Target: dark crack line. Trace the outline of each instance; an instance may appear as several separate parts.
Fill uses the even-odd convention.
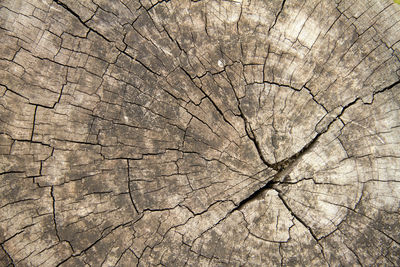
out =
[[[1,172],[0,175],[14,174],[18,174],[25,173],[25,171],[4,171],[6,172]]]
[[[237,96],[235,91],[234,91],[236,98],[238,102],[238,108],[240,113],[239,116],[243,119],[245,126],[245,130],[246,134],[248,137],[253,143],[255,147],[260,158],[264,164],[268,167],[273,169],[277,171],[279,171],[279,169],[276,169],[276,168],[275,164],[272,164],[267,161],[264,156],[262,152],[261,146],[256,138],[256,137],[253,130],[252,130],[251,126],[243,112],[241,108],[239,99]]]
[[[286,208],[294,218],[302,224],[309,232],[321,249],[321,253],[326,263],[327,263],[329,267],[330,265],[325,256],[324,248],[323,247],[320,243],[320,238],[317,238],[317,237],[310,226],[307,225],[303,219],[302,219],[295,213],[293,211],[284,199],[281,194],[282,193],[278,193],[278,196]]]
[[[341,117],[345,110],[356,103],[360,99],[356,97],[356,99],[348,104],[342,108],[341,112],[332,120],[324,130],[320,132],[307,144],[298,152],[289,158],[273,164],[268,163],[265,159],[262,153],[260,145],[257,140],[240,107],[240,101],[238,106],[240,113],[240,115],[243,119],[246,125],[246,132],[248,136],[253,142],[262,161],[269,167],[277,171],[273,178],[269,181],[263,186],[247,197],[240,202],[231,212],[236,210],[240,210],[244,205],[255,199],[259,197],[266,191],[270,189],[274,189],[273,185],[281,183],[282,177],[285,177],[285,174],[290,171],[293,166],[297,163],[299,159],[311,149],[317,142],[320,137],[329,130],[330,126]]]
[[[15,264],[13,258],[11,256],[4,247],[4,245],[2,244],[0,244],[1,249],[3,250],[10,262],[7,266],[15,266]]]
[[[211,103],[217,111],[221,116],[225,122],[229,125],[236,131],[237,131],[236,129],[231,123],[225,116],[223,111],[222,111],[211,97],[211,96],[206,93],[201,86],[199,86],[194,82],[192,77],[190,75],[185,69],[181,67],[182,71],[189,77],[193,85],[201,91],[204,95]]]
[[[9,91],[14,94],[24,99],[29,101],[29,99],[28,98],[13,90],[8,87],[7,85],[0,82],[0,86],[2,86],[6,88],[5,92],[4,92],[3,96],[5,95],[7,91]]]
[[[159,77],[163,76],[162,75],[154,71],[148,66],[141,61],[135,57],[134,57],[125,51],[121,50],[118,50],[122,53],[127,56],[131,59],[138,63],[144,68],[151,73]]]
[[[277,82],[265,80],[262,81],[264,82],[254,82],[247,84],[250,85],[255,84],[259,84],[263,85],[264,84],[275,85],[279,87],[283,87],[288,88],[295,91],[300,92],[301,90],[301,88],[299,89],[289,84],[282,84]]]
[[[260,198],[263,194],[265,192],[268,190],[273,189],[273,185],[277,183],[277,182],[272,179],[272,180],[269,181],[263,186],[258,189],[250,195],[244,199],[239,202],[236,206],[230,213],[232,213],[237,210],[241,210],[246,204],[254,200],[255,199]]]
[[[286,0],[283,0],[282,3],[281,7],[277,14],[276,13],[275,19],[272,26],[268,29],[268,33],[270,33],[270,32],[274,26],[275,26],[280,15],[284,7]]]
[[[315,97],[316,97],[316,95],[312,93],[311,89],[309,88],[305,85],[303,87],[312,97],[312,99],[316,104],[320,106],[324,109],[326,113],[329,113],[328,109],[323,105],[324,104],[319,103]]]
[[[50,194],[52,198],[53,217],[54,227],[55,231],[58,241],[61,241],[61,239],[59,235],[58,230],[56,219],[56,208],[55,203],[56,199],[55,201],[54,190],[54,186],[51,186],[51,189]]]
[[[277,171],[280,169],[276,169],[276,166],[267,161],[262,152],[262,150],[260,144],[256,138],[256,137],[252,128],[241,107],[241,103],[234,86],[231,80],[227,74],[227,80],[231,86],[233,92],[237,102],[237,106],[239,111],[238,117],[239,115],[242,119],[244,123],[244,127],[246,134],[248,137],[253,143],[262,162],[268,167],[273,169]]]
[[[148,12],[159,4],[163,3],[164,2],[168,2],[171,0],[158,0],[157,2],[147,9],[144,9]]]
[[[368,104],[372,104],[374,102],[375,96],[376,95],[384,92],[391,89],[397,85],[399,85],[400,84],[400,80],[399,80],[395,82],[390,85],[383,88],[377,91],[374,91],[372,97],[372,101],[369,103],[365,103]]]
[[[131,202],[136,212],[139,214],[139,212],[137,208],[133,199],[133,198],[130,185],[131,182],[130,177],[130,168],[129,159],[127,159],[127,168],[128,184],[128,189]]]
[[[101,37],[108,42],[112,42],[109,40],[103,35],[94,29],[90,27],[81,19],[79,15],[75,12],[67,5],[59,0],[53,0],[56,4],[62,7],[71,14],[78,19],[80,23],[86,27],[86,28],[95,33]]]
[[[30,141],[33,141],[34,132],[35,128],[36,117],[38,106],[36,105],[34,112],[32,126],[32,130],[31,134]]]
[[[113,232],[121,227],[125,227],[130,224],[133,224],[140,220],[143,216],[141,216],[136,220],[132,220],[125,223],[120,224],[111,229],[108,233],[104,234],[102,233],[100,237],[95,241],[87,247],[79,252],[80,253],[75,253],[69,256],[57,264],[56,267],[61,266],[72,258],[81,256],[84,254],[98,243],[108,236],[112,234]]]
[[[361,216],[366,218],[370,221],[372,222],[373,220],[372,218],[361,212],[359,212],[357,211],[359,203],[360,203],[363,196],[363,193],[353,209],[344,205],[336,204],[338,203],[327,202],[327,203],[341,207],[345,208],[350,211]],[[365,225],[368,227],[380,233],[398,245],[400,245],[400,241],[397,240],[393,237],[388,234],[382,230],[379,229],[373,225]]]
[[[351,251],[356,258],[357,261],[360,265],[362,267],[364,266],[361,261],[359,257],[353,249],[346,244],[346,242],[343,242],[343,243],[349,250],[350,251]],[[338,230],[344,235],[341,231],[340,229]]]
[[[316,136],[299,151],[290,157],[274,164],[275,168],[276,169],[280,171],[287,168],[292,165],[297,161],[313,147],[317,142],[320,137],[327,132],[330,128],[336,121],[341,119],[341,117],[346,110],[358,102],[360,99],[358,96],[356,99],[344,106],[343,106],[341,111],[335,118],[331,120],[324,130],[316,134]]]
[[[0,209],[2,209],[10,205],[12,205],[23,202],[30,201],[35,201],[39,199],[30,198],[26,198],[28,199],[22,199],[10,202],[7,203],[1,206],[0,205]]]

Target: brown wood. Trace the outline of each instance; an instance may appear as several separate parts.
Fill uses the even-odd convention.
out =
[[[119,0],[0,0],[0,266],[314,266],[400,266],[400,70],[400,5],[388,0],[353,1],[273,0],[191,1]]]

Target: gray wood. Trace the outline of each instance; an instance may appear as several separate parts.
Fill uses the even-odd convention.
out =
[[[388,0],[321,1],[303,0],[264,1],[260,0],[205,1],[105,0],[0,0],[0,266],[325,266],[400,266],[400,108],[400,6]]]

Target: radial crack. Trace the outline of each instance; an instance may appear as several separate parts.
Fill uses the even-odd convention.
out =
[[[128,189],[131,202],[136,212],[139,213],[139,212],[137,208],[133,199],[133,198],[130,185],[131,182],[130,177],[130,168],[129,159],[127,159],[127,169],[128,185]]]
[[[276,24],[279,17],[283,9],[286,2],[286,0],[283,0],[279,11],[278,12],[275,17],[275,19],[273,23],[269,29],[268,30],[268,34],[271,30],[275,25]]]

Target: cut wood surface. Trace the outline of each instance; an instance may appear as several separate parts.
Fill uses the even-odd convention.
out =
[[[400,266],[400,5],[388,0],[306,0],[159,1],[151,0],[0,0],[0,266],[362,266]]]

